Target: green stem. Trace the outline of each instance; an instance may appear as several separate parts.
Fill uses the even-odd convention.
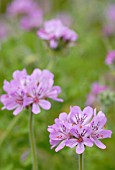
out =
[[[31,110],[29,110],[30,114],[29,125],[29,134],[31,149],[32,155],[33,169],[34,170],[38,170],[37,161],[36,147],[34,135],[33,128],[33,120],[34,122],[33,117],[33,112],[32,114]]]
[[[83,154],[79,154],[81,155],[77,155],[79,156],[79,161],[78,159],[79,163],[79,170],[84,170],[84,158]]]

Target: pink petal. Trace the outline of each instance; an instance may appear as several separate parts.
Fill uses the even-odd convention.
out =
[[[67,146],[71,148],[72,148],[78,144],[77,139],[69,139],[68,141],[67,139],[66,146]]]
[[[65,144],[65,140],[63,140],[58,146],[55,150],[57,152],[63,148],[64,148]]]
[[[49,101],[45,100],[41,100],[40,99],[39,104],[43,109],[48,110],[51,108],[51,103]]]
[[[78,143],[77,147],[76,148],[76,153],[81,154],[84,152],[85,148],[83,143]]]
[[[93,115],[93,109],[91,107],[87,106],[88,107],[85,107],[82,113],[82,117],[85,116],[86,117],[83,123],[84,124],[88,123],[91,118]]]
[[[110,130],[103,130],[97,134],[99,134],[99,139],[110,138],[112,134],[112,131]]]
[[[84,139],[84,143],[83,141],[84,145],[85,145],[89,147],[92,147],[93,146],[93,142],[89,139]]]
[[[20,111],[21,112],[23,108],[23,106],[18,106],[20,107],[17,107],[15,111],[14,110],[13,115],[18,115]]]
[[[40,108],[38,104],[34,103],[32,106],[32,111],[35,115],[36,114],[40,113]]]
[[[94,139],[94,141],[95,145],[101,149],[105,149],[106,147],[102,142],[97,139]]]

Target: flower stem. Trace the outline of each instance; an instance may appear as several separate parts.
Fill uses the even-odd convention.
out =
[[[78,159],[79,163],[79,170],[84,170],[84,158],[83,154],[79,154],[81,155],[77,155],[79,156],[79,161]]]
[[[33,117],[33,112],[32,114],[31,110],[29,110],[30,114],[29,125],[29,134],[31,149],[32,155],[33,169],[34,170],[38,170],[37,161],[36,147],[34,135],[33,128],[33,120],[34,122]]]

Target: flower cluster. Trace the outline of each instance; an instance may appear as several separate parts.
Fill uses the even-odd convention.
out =
[[[55,19],[47,21],[44,23],[44,28],[40,29],[37,33],[37,34],[39,37],[47,42],[49,47],[52,49],[59,49],[66,45],[76,41],[78,36],[77,35],[74,31],[63,25],[61,21],[58,19]]]
[[[107,56],[105,62],[107,65],[110,65],[114,63],[115,61],[115,50],[111,51],[107,54]]]
[[[103,85],[101,85],[97,82],[93,83],[91,87],[91,91],[88,96],[87,98],[86,105],[91,105],[98,100],[98,95],[103,92],[107,90],[107,86]]]
[[[10,4],[9,4],[7,12],[9,13],[7,14],[10,14],[14,16],[23,16],[21,20],[21,24],[20,22],[22,28],[28,31],[32,30],[33,29],[38,29],[42,23],[43,17],[42,18],[42,14],[43,16],[42,11],[36,2],[32,0],[15,0]]]
[[[112,131],[108,130],[105,130],[104,127],[106,123],[107,119],[105,115],[102,111],[99,111],[97,115],[96,113],[96,109],[93,110],[90,106],[85,107],[83,111],[77,106],[72,106],[74,107],[70,107],[70,114],[62,113],[58,116],[60,117],[55,119],[55,124],[52,124],[54,125],[48,127],[48,131],[50,132],[50,143],[52,146],[51,148],[57,147],[56,148],[55,150],[56,152],[60,150],[65,146],[67,146],[71,148],[76,147],[76,153],[79,154],[83,153],[85,149],[85,146],[92,147],[94,143],[98,148],[105,149],[106,147],[100,140],[100,139],[109,138],[111,137]]]
[[[35,69],[31,75],[28,75],[25,69],[24,69],[21,71],[18,70],[13,73],[13,80],[12,80],[9,82],[5,80],[3,88],[6,93],[6,94],[1,95],[1,102],[2,102],[4,106],[2,109],[12,110],[15,109],[13,113],[15,116],[25,108],[29,106],[33,107],[32,108],[32,112],[35,114],[41,113],[40,112],[40,107],[46,110],[49,110],[51,107],[51,103],[46,99],[50,98],[59,102],[62,102],[63,100],[58,98],[58,94],[62,91],[61,90],[59,86],[53,86],[54,82],[54,76],[50,71],[46,70],[41,71],[40,69]]]

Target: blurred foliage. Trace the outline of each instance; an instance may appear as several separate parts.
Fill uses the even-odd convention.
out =
[[[35,115],[35,120],[34,125],[37,144],[37,149],[39,169],[44,170],[48,169],[51,170],[74,170],[78,168],[77,156],[75,152],[75,149],[65,148],[58,153],[50,149],[49,139],[47,130],[47,126],[53,124],[54,118],[58,117],[59,113],[64,111],[69,112],[70,105],[80,105],[83,109],[87,94],[89,92],[91,83],[99,80],[101,76],[109,70],[104,63],[105,58],[108,48],[102,33],[103,16],[103,12],[109,1],[91,0],[80,0],[82,1],[70,0],[65,1],[61,0],[55,1],[51,0],[51,9],[46,18],[51,18],[61,11],[66,11],[72,16],[74,30],[79,34],[79,40],[75,47],[70,48],[68,53],[55,54],[53,57],[51,52],[45,47],[43,42],[39,40],[35,33],[31,32],[24,32],[13,25],[13,30],[15,34],[0,44],[0,93],[3,93],[2,87],[4,79],[10,80],[14,70],[26,68],[29,73],[31,73],[33,69],[37,67],[41,69],[46,69],[51,59],[55,60],[52,70],[55,76],[55,84],[61,86],[62,90],[61,97],[64,98],[64,103],[57,103],[52,100],[52,109],[49,111],[42,111],[39,115]],[[28,112],[23,112],[18,121],[0,148],[0,170],[32,170],[30,147],[28,137]],[[115,170],[114,158],[115,150],[114,144],[115,140],[114,131],[115,133],[115,107],[111,106],[106,114],[108,121],[108,128],[113,131],[113,135],[111,139],[103,140],[107,146],[107,150],[101,150],[95,147],[86,149],[85,156],[85,170]],[[8,111],[1,111],[0,118],[0,139],[3,136],[13,119],[12,111]],[[0,0],[0,6],[3,12],[8,1],[6,0]],[[115,39],[111,37],[110,41],[112,48],[115,48]],[[42,2],[45,3],[45,0]]]

